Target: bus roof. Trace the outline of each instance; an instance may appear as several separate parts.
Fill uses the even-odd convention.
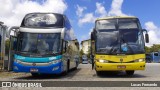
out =
[[[131,18],[135,19],[133,18],[137,19],[137,17],[133,16],[107,16],[105,17],[95,19],[97,20],[95,21],[100,20],[113,19],[126,18]]]
[[[28,13],[24,16],[26,16],[30,14],[55,14],[65,16],[67,15],[59,13],[47,12],[30,12],[32,13]]]

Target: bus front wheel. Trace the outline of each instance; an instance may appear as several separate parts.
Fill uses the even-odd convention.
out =
[[[102,73],[102,71],[96,71],[97,76],[100,76]]]
[[[134,70],[130,71],[126,71],[126,74],[129,75],[133,75],[134,74]]]
[[[37,73],[31,73],[32,76],[35,77],[39,76],[41,74]]]

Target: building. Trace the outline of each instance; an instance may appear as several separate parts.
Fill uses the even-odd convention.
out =
[[[91,44],[91,40],[89,39],[87,40],[85,40],[81,41],[81,46],[83,47],[81,47],[85,55],[86,54],[87,55],[90,51]]]

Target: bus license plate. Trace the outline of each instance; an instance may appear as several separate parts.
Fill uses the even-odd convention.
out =
[[[31,72],[38,72],[38,69],[31,68],[30,71]]]
[[[124,65],[120,65],[116,67],[119,69],[125,69],[127,67]]]

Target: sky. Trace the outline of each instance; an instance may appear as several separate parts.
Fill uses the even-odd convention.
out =
[[[10,26],[19,26],[25,14],[32,12],[51,12],[65,14],[69,19],[74,30],[75,35],[76,35],[79,42],[90,38],[90,33],[92,30],[94,26],[95,19],[100,17],[109,16],[134,16],[138,17],[141,23],[143,29],[147,29],[149,34],[150,43],[149,43],[145,45],[150,46],[154,44],[160,44],[160,12],[159,10],[160,0],[0,0],[0,21],[3,21],[5,25]]]

